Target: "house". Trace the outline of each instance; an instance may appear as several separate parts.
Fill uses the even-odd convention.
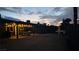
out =
[[[6,18],[7,19],[3,18],[0,17],[0,24],[1,24],[5,31],[9,31],[10,32],[12,36],[16,36],[17,34],[17,30],[18,32],[18,35],[24,34],[22,33],[26,32],[26,28],[31,28],[32,26],[32,24],[30,22],[29,24],[27,20],[27,22],[19,21],[17,18],[18,21],[11,20],[11,17],[10,20]],[[17,29],[18,27],[18,30]]]
[[[20,35],[24,35],[28,33],[28,32],[35,33],[52,33],[56,31],[57,29],[57,27],[55,26],[50,26],[46,25],[46,23],[43,24],[37,23],[38,24],[30,23],[30,20],[28,20],[25,22],[21,21],[18,19],[7,17],[9,18],[1,18],[0,16],[0,25],[1,23],[0,28],[2,25],[3,29],[1,30],[9,31],[11,34],[11,36],[16,36],[17,34]]]

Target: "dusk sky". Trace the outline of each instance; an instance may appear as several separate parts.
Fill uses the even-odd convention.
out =
[[[32,23],[37,23],[37,22],[50,24],[51,25],[57,25],[59,21],[60,22],[63,18],[71,18],[72,20],[73,16],[73,9],[70,7],[0,7],[0,14],[3,16],[1,17],[5,16],[14,18],[19,19],[22,21],[30,20]]]

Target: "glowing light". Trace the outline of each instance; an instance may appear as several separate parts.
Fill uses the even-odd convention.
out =
[[[56,26],[60,26],[62,22],[63,21],[59,21]]]
[[[15,22],[14,24],[13,22],[12,26],[16,26]]]

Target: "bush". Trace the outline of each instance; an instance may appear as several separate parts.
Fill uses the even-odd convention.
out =
[[[10,38],[11,37],[11,33],[8,31],[2,31],[1,29],[0,34],[0,38],[5,39],[6,38]]]

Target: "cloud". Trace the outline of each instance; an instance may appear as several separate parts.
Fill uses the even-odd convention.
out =
[[[56,7],[52,9],[52,13],[54,10],[54,12],[58,12],[61,11],[61,7]]]
[[[34,12],[29,12],[28,15],[30,15],[34,14]]]
[[[0,11],[5,11],[14,12],[14,11],[9,9],[6,7],[7,8],[3,7],[0,7]]]
[[[21,7],[0,7],[0,11],[4,11],[16,13],[21,13]]]
[[[7,11],[6,12],[14,13],[20,15],[31,15],[35,13],[23,7],[0,7],[0,12],[5,11],[3,12]]]
[[[69,18],[73,19],[73,8],[69,7],[71,8],[66,8],[64,9],[64,13],[61,15],[59,16],[62,18]]]
[[[44,14],[40,11],[36,12],[31,11],[27,14],[29,15],[38,14],[36,15]]]
[[[43,15],[38,17],[40,17],[40,19],[53,19],[53,16],[51,15]]]
[[[39,11],[35,14],[44,14],[40,11]]]
[[[26,19],[33,19],[33,21],[41,20],[42,23],[43,21],[49,22],[50,23],[51,22],[51,24],[53,24],[59,22],[59,19],[61,19],[62,20],[63,18],[73,18],[73,11],[72,11],[72,8],[68,8],[68,7],[50,7],[49,9],[48,7],[40,7],[40,8],[37,7],[38,8],[34,7],[34,8],[32,8],[30,7],[28,8],[28,7],[0,7],[0,13],[2,13],[6,15],[7,12],[7,16],[10,16],[10,15],[16,18],[24,18],[22,20],[25,19],[26,20]],[[6,11],[5,13],[4,11]],[[54,21],[55,19],[56,21]],[[18,14],[16,15],[16,14]],[[34,20],[34,19],[36,19]],[[17,15],[18,15],[18,16]],[[46,19],[46,20],[45,19]],[[57,20],[56,19],[57,19]]]
[[[67,15],[69,14],[67,13],[71,14],[70,11],[68,10],[67,9],[67,7],[61,8],[63,7],[56,7],[49,9],[48,13],[44,14],[42,12],[42,15],[38,17],[40,17],[40,19],[55,19],[59,18],[63,19],[65,17],[69,17]],[[68,11],[69,11],[70,12],[66,12]]]
[[[21,14],[26,14],[30,15],[34,13],[30,10],[25,8],[22,8],[21,12],[23,13]]]

